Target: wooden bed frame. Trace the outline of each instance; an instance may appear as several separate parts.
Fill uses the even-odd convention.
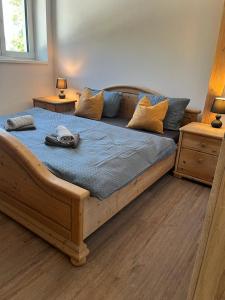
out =
[[[69,256],[73,265],[78,266],[85,264],[89,251],[84,241],[87,237],[119,211],[133,200],[161,177],[174,167],[175,161],[175,154],[172,155],[154,165],[126,186],[103,201],[90,197],[89,191],[58,178],[54,175],[24,146],[14,137],[1,129],[0,134],[0,210],[56,247]],[[123,98],[119,116],[129,120],[132,116],[137,102],[137,96],[139,92],[150,92],[156,94],[156,92],[146,89],[124,86],[116,86],[104,89],[110,91],[119,91],[123,93]],[[196,121],[198,117],[199,111],[188,109],[184,119],[185,122]]]

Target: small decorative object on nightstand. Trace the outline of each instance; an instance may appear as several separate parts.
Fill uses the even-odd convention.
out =
[[[66,99],[60,99],[56,96],[51,96],[47,97],[38,97],[33,99],[33,103],[34,107],[39,107],[48,110],[60,113],[66,113],[71,112],[69,113],[74,113],[75,109],[75,104],[76,100]]]
[[[225,128],[221,128],[219,129],[213,128],[210,124],[198,123],[193,122],[185,126],[180,129],[180,135],[179,144],[174,175],[178,177],[185,177],[191,179],[210,185],[212,185],[213,180],[221,145],[225,132]]]
[[[211,112],[216,113],[216,119],[212,121],[211,125],[215,128],[220,128],[222,127],[221,114],[225,114],[225,98],[220,97],[216,97],[214,101],[213,105],[211,109]]]
[[[67,89],[67,80],[63,78],[57,78],[56,87],[56,88],[60,89],[60,91],[59,95],[58,95],[60,99],[65,99],[64,89]]]

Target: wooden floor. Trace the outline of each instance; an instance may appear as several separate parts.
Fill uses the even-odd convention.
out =
[[[90,237],[86,240],[91,253],[86,266],[79,268],[73,268],[67,257],[4,215],[0,214],[0,299],[43,300],[49,299],[106,300],[134,300],[138,299],[159,300],[185,300],[192,270],[200,231],[210,190],[205,186],[185,180],[176,179],[170,175],[166,175],[158,182]]]

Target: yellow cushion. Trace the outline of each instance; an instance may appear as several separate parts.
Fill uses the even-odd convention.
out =
[[[141,99],[138,103],[138,105],[141,105],[147,107],[152,106],[152,104],[150,100],[147,96],[145,96],[142,98]]]
[[[104,104],[104,98],[103,91],[102,91],[96,95],[93,95],[91,91],[88,89],[84,89],[78,102],[76,108],[75,115],[78,116],[87,118],[95,120],[100,120],[102,115]]]
[[[166,115],[168,108],[168,100],[166,99],[163,101],[153,106],[152,107],[151,103],[147,97],[145,96],[140,100],[134,113],[132,118],[128,124],[127,127],[135,129],[141,129],[158,133],[163,133],[163,121]]]

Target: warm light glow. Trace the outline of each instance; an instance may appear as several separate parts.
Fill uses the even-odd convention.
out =
[[[66,58],[65,58],[60,61],[64,62],[60,64],[60,68],[62,72],[65,76],[73,78],[78,76],[79,75],[84,63],[83,62],[82,60],[76,61],[70,60]]]

